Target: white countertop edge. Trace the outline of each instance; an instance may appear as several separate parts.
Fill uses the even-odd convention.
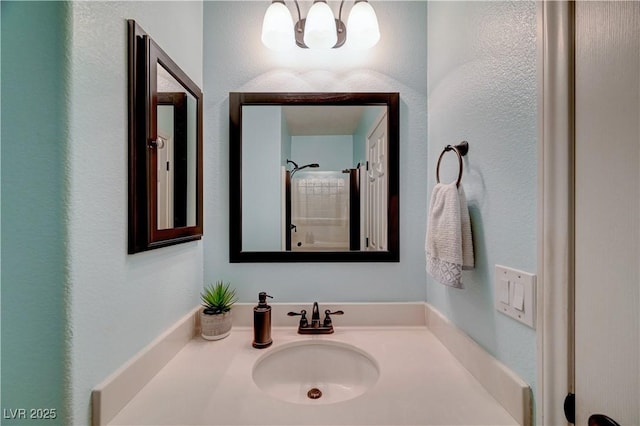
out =
[[[200,307],[193,309],[175,324],[155,339],[149,344],[92,390],[91,400],[92,408],[91,417],[92,425],[107,425],[137,393],[195,336],[198,328]]]

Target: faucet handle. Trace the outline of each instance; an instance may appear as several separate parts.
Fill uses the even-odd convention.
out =
[[[307,311],[303,309],[299,313],[295,312],[288,312],[287,315],[290,316],[301,316],[299,327],[307,327],[308,325],[308,321],[306,317],[306,315]]]
[[[330,315],[343,315],[345,311],[339,310],[332,312],[328,309],[326,310],[325,311],[325,316],[323,324],[324,327],[328,327],[332,326],[332,321],[330,317]]]

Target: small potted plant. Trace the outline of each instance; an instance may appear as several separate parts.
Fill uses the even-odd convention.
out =
[[[237,300],[235,290],[230,288],[230,283],[224,284],[221,280],[213,284],[208,285],[201,294],[203,309],[200,316],[201,322],[201,334],[204,339],[211,340],[219,340],[229,335],[232,327],[232,315],[231,310],[232,306]]]

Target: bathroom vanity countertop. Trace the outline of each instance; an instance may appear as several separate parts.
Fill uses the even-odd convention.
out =
[[[198,336],[188,343],[112,420],[109,425],[517,425],[516,421],[454,357],[426,327],[337,327],[333,335],[299,335],[294,327],[277,327],[272,330],[273,346],[265,349],[252,348],[253,330],[248,327],[234,327],[229,337],[219,341],[206,341]],[[351,400],[323,405],[290,403],[275,398],[261,391],[252,379],[252,370],[255,362],[264,354],[286,343],[312,339],[323,339],[351,344],[369,353],[379,363],[380,375],[374,387],[367,392]]]

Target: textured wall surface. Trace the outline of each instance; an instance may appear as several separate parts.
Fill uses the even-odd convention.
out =
[[[461,291],[443,286],[429,277],[427,281],[427,300],[486,349],[512,369],[535,388],[536,373],[536,352],[535,331],[495,311],[493,304],[494,265],[499,264],[536,273],[536,186],[537,172],[536,149],[537,133],[536,38],[536,9],[535,2],[429,2],[428,26],[429,193],[435,183],[434,171],[438,156],[445,145],[463,140],[469,141],[470,151],[465,159],[463,184],[468,200],[474,238],[476,270],[462,273],[466,289]],[[452,181],[457,173],[456,155],[448,154],[443,161],[441,181]]]
[[[2,375],[2,405],[66,405],[65,423],[88,424],[90,390],[196,304],[202,284],[220,279],[234,283],[243,302],[255,301],[257,291],[267,290],[279,301],[428,301],[535,387],[535,332],[493,310],[493,264],[498,263],[534,272],[536,265],[535,232],[536,159],[535,10],[534,2],[375,2],[383,39],[371,51],[357,52],[345,48],[323,53],[299,50],[283,53],[271,52],[260,43],[261,20],[268,1],[143,2],[20,3],[22,17],[7,14],[13,3],[2,1]],[[229,91],[400,91],[400,223],[401,263],[352,264],[230,264],[228,260],[228,95]],[[126,18],[134,18],[204,91],[205,236],[204,240],[127,256],[127,127]],[[435,162],[443,146],[465,138],[471,143],[464,181],[474,226],[477,270],[465,274],[466,291],[447,289],[426,277],[423,249],[428,195],[434,183]],[[443,180],[452,178],[452,162],[443,165]],[[11,399],[6,398],[6,382],[21,384],[11,388]]]
[[[66,47],[68,8],[63,2],[1,2],[2,10],[2,290],[1,322],[2,328],[2,409],[11,410],[35,408],[55,409],[58,424],[64,424],[68,414],[64,408],[64,385],[68,372],[65,363],[66,339],[66,275],[67,257],[65,249],[67,202],[66,196],[65,155],[67,148],[67,109],[64,100],[68,99],[67,72]],[[3,412],[2,424],[33,424],[43,422],[39,420],[11,419],[13,414]]]
[[[2,140],[3,265],[2,298],[2,409],[52,408],[58,412],[53,424],[89,424],[91,389],[196,305],[202,285],[203,243],[197,242],[127,256],[127,19],[135,19],[195,82],[202,87],[202,2],[2,2]]]
[[[127,18],[135,19],[195,82],[202,87],[202,2],[73,2],[72,7],[72,34],[70,54],[70,135],[68,156],[69,202],[69,274],[71,395],[74,425],[88,423],[90,390],[196,305],[202,285],[202,242],[193,242],[127,256]]]
[[[427,168],[426,157],[426,2],[376,2],[375,9],[379,18],[382,36],[380,43],[370,51],[358,52],[344,48],[321,53],[298,49],[287,52],[272,52],[260,43],[261,24],[268,2],[215,1],[204,4],[205,110],[205,224],[207,228],[205,242],[205,283],[221,279],[230,281],[237,287],[241,302],[256,301],[258,291],[268,291],[277,302],[296,301],[406,301],[425,300],[424,242]],[[400,120],[400,203],[400,263],[328,264],[230,264],[228,249],[228,182],[229,131],[228,94],[232,91],[295,91],[308,92],[375,91],[400,92],[401,103]],[[304,13],[311,3],[302,1],[301,7]],[[243,32],[237,31],[239,21],[243,23]],[[410,28],[416,31],[399,31],[400,28]]]

